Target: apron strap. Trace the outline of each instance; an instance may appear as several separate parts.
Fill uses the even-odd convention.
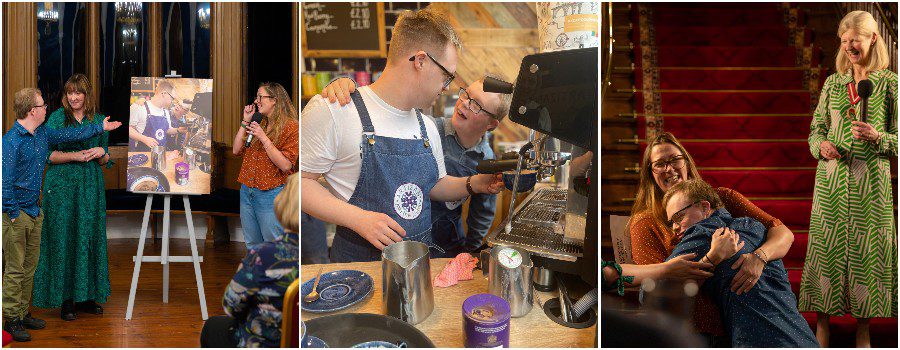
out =
[[[375,141],[375,131],[371,121],[371,119],[359,90],[355,90],[350,96],[353,101],[359,115],[363,130],[362,135],[363,139],[362,143],[364,144],[374,145]]]
[[[418,122],[420,127],[420,131],[422,139],[423,139],[424,145],[426,148],[430,147],[430,143],[428,137],[428,136],[422,115],[419,109],[415,109],[417,116]]]

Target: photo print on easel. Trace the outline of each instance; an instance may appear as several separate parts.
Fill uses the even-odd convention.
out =
[[[127,190],[134,193],[186,194],[197,195],[210,193],[211,153],[212,79],[132,77],[131,87],[127,181]]]

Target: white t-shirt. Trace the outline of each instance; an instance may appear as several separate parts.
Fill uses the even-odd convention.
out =
[[[330,191],[338,198],[348,201],[354,191],[359,178],[362,162],[360,146],[362,139],[362,124],[353,101],[342,107],[337,103],[329,104],[327,100],[318,95],[308,102],[301,115],[301,171],[323,175],[330,187]],[[421,134],[415,110],[403,111],[389,105],[380,98],[368,87],[360,87],[360,92],[371,119],[376,135],[404,139],[421,139]],[[432,118],[423,114],[423,119],[429,139],[431,151],[435,157],[440,179],[446,175],[440,135]]]
[[[143,104],[135,103],[130,106],[129,122],[129,126],[135,127],[135,128],[139,133],[143,133],[146,126],[148,117],[147,114],[147,110]],[[166,118],[170,127],[172,125],[170,113],[165,109],[157,107],[149,100],[145,100],[145,103],[153,115],[158,116],[164,115]]]

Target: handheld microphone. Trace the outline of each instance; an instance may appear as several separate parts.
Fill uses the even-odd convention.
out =
[[[858,95],[862,98],[862,103],[861,110],[860,119],[863,123],[867,123],[867,114],[868,98],[871,96],[873,87],[872,83],[868,79],[859,81],[857,88]]]
[[[254,122],[261,123],[262,119],[263,119],[263,115],[257,111],[258,112],[254,112],[254,114],[251,119],[250,123],[252,124]],[[245,144],[245,148],[251,147],[250,146],[250,145],[254,137],[252,134],[248,136]]]

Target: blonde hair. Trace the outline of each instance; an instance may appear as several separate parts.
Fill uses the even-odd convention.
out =
[[[429,6],[417,11],[404,11],[398,18],[392,31],[388,55],[388,65],[392,62],[401,62],[408,59],[407,55],[412,51],[423,50],[438,58],[443,58],[445,54],[445,48],[448,43],[452,43],[459,52],[463,49],[459,37],[447,19],[446,15]]]
[[[294,173],[288,177],[285,185],[281,192],[276,197],[274,201],[274,211],[277,219],[282,225],[285,230],[291,232],[299,232],[299,201],[298,174]]]
[[[42,95],[40,89],[34,88],[23,88],[16,93],[14,97],[14,110],[17,120],[24,119],[34,106],[38,96]]]
[[[706,201],[710,204],[710,208],[715,210],[722,206],[722,202],[716,191],[707,183],[700,179],[691,179],[680,182],[669,189],[665,194],[662,201],[663,207],[667,206],[671,198],[678,193],[683,193],[687,198],[689,202]]]
[[[158,81],[156,89],[154,90],[154,94],[158,94],[164,92],[171,94],[174,90],[174,86],[169,82],[168,81],[163,79],[163,80]]]
[[[276,103],[273,110],[261,125],[265,132],[273,142],[278,143],[285,126],[289,120],[298,120],[298,116],[290,98],[283,86],[277,83],[266,82],[260,84],[260,88],[262,88],[269,94],[275,98]]]
[[[872,15],[865,11],[853,11],[844,16],[839,25],[837,32],[839,38],[847,31],[852,29],[856,31],[857,35],[869,39],[871,38],[873,34],[877,35],[875,43],[871,48],[868,55],[868,62],[865,68],[867,72],[872,72],[884,69],[888,67],[890,63],[890,59],[887,47],[882,36],[878,31],[878,26],[876,21]],[[838,73],[843,74],[850,70],[853,67],[843,49],[839,49],[836,56],[836,69]]]
[[[96,113],[96,106],[91,83],[85,75],[79,73],[74,75],[68,79],[64,86],[64,93],[61,99],[65,117],[64,125],[77,125],[76,121],[74,117],[74,112],[67,98],[67,94],[71,92],[78,92],[84,94],[84,99],[83,108],[84,116],[88,121],[92,121],[95,113]]]
[[[510,94],[504,94],[499,94],[500,99],[500,103],[498,111],[496,112],[497,120],[503,120],[509,113],[512,95]],[[485,78],[491,78],[503,81],[507,81],[503,77],[498,74],[487,72],[485,76],[478,80],[479,82],[484,83]]]
[[[681,152],[685,159],[685,166],[687,167],[688,179],[701,179],[693,158],[682,145],[675,136],[668,132],[662,132],[649,141],[644,153],[639,173],[639,186],[635,202],[632,209],[632,217],[645,211],[650,213],[650,216],[660,224],[664,224],[665,220],[665,205],[662,200],[664,196],[664,192],[659,187],[653,177],[651,169],[650,158],[650,154],[655,146],[663,144],[670,144],[674,146]]]

